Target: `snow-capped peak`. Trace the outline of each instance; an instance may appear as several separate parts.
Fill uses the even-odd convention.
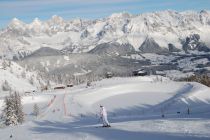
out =
[[[51,19],[56,20],[61,20],[59,19],[63,20],[63,18],[57,15],[53,15]]]
[[[53,15],[51,19],[50,18],[49,23],[58,24],[63,24],[64,23],[64,19],[62,17],[55,15]]]
[[[44,28],[44,24],[41,22],[43,21],[41,21],[37,18],[35,18],[31,24],[28,25],[30,26],[28,26],[30,30],[34,31],[32,32],[37,34],[41,33],[42,29]]]
[[[42,22],[37,18],[36,17],[30,25],[29,23],[29,28],[36,28],[42,25]]]
[[[115,13],[108,17],[111,19],[122,18],[130,18],[132,15],[130,13],[126,12],[123,12],[119,13]]]
[[[31,24],[37,25],[41,25],[43,23],[38,19],[40,18],[35,18]]]
[[[13,18],[9,24],[8,26],[11,27],[24,26],[26,24],[20,20],[16,18]]]
[[[27,24],[16,18],[13,18],[7,27],[6,31],[7,30],[12,32],[11,36],[12,35],[13,36],[27,34],[25,31],[26,31],[27,25]]]
[[[22,21],[17,18],[13,18],[11,21],[11,23],[16,24],[22,23]]]
[[[200,14],[210,14],[210,12],[206,10],[202,10],[201,9]]]

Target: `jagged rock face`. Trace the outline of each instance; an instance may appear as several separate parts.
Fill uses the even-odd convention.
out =
[[[122,44],[122,45],[118,43],[114,42],[115,43],[103,43],[98,45],[93,49],[88,53],[90,53],[102,55],[116,55],[114,56],[121,55],[125,55],[129,53],[134,52],[135,50],[132,45],[128,44]]]
[[[169,43],[168,46],[169,52],[180,52],[181,50],[175,47],[173,44]]]
[[[186,39],[183,43],[183,46],[182,47],[185,52],[188,53],[188,51],[192,50],[196,50],[201,51],[208,52],[210,51],[210,47],[209,49],[205,44],[206,43],[200,42],[200,35],[198,34],[193,34],[188,37]]]
[[[139,50],[143,53],[161,53],[166,51],[162,49],[156,41],[155,43],[155,40],[153,38],[147,37],[140,47],[139,46]]]
[[[206,52],[210,52],[210,48],[206,46],[206,44],[202,42],[198,42],[197,45],[197,50],[200,51]]]
[[[88,37],[89,33],[87,30],[88,29],[84,30],[81,34],[80,38],[83,39]]]

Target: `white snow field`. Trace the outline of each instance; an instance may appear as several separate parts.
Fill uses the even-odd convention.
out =
[[[175,82],[162,77],[150,76],[148,77],[112,78],[92,83],[91,87],[86,87],[86,85],[81,85],[70,88],[59,90],[49,91],[26,96],[23,96],[23,101],[26,120],[23,124],[12,127],[4,127],[0,128],[0,140],[7,140],[11,139],[16,140],[99,140],[154,140],[206,140],[210,140],[210,88],[207,87],[198,83]],[[108,118],[111,124],[110,128],[98,127],[102,125],[98,115],[100,105],[104,105],[108,112]],[[38,104],[40,109],[40,114],[37,118],[32,115],[34,102]],[[2,111],[3,103],[1,100],[0,104]],[[164,114],[165,118],[161,118],[162,114]],[[190,113],[188,116],[188,107]]]

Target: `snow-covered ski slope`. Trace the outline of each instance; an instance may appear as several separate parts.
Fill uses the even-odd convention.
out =
[[[48,91],[44,93],[38,93],[26,96],[23,97],[24,109],[26,116],[26,122],[21,125],[13,127],[0,128],[0,138],[6,140],[9,138],[12,133],[14,140],[27,140],[31,139],[36,140],[70,140],[74,139],[89,140],[119,140],[136,139],[151,140],[155,139],[162,140],[178,140],[183,139],[185,140],[210,139],[210,88],[209,88],[198,83],[174,82],[162,77],[151,76],[147,77],[117,78],[107,79],[93,83],[89,88],[85,84],[62,90]],[[99,109],[99,105],[104,105],[108,112],[108,117],[112,126],[111,128],[100,128],[101,122],[98,115]],[[40,108],[40,115],[36,119],[32,114],[34,102],[38,104]],[[188,107],[189,109],[190,115],[188,115]],[[160,116],[164,114],[164,119]]]

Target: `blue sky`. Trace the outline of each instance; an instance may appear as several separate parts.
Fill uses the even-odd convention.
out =
[[[194,10],[198,11],[203,9],[210,10],[210,0],[0,0],[0,28],[5,27],[11,20],[11,19],[15,17],[29,24],[33,19],[37,17],[42,20],[47,20],[53,15],[57,15],[61,16],[65,19],[82,18],[91,19],[102,18],[111,15],[112,13],[121,12],[125,11],[134,14],[148,12],[165,10],[169,9],[179,11],[190,10]]]

